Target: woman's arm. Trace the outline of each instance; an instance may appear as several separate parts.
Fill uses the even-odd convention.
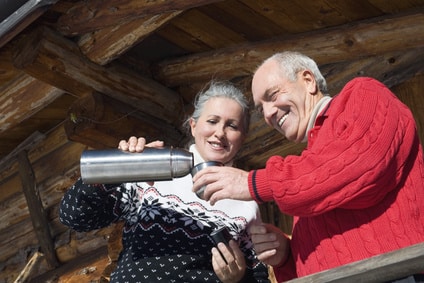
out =
[[[77,231],[87,231],[104,227],[119,219],[120,215],[120,201],[122,194],[119,190],[120,186],[114,185],[93,184],[91,185],[82,183],[82,179],[79,179],[74,185],[70,187],[63,197],[60,203],[59,216],[61,222]]]

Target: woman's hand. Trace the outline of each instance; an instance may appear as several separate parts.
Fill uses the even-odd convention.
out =
[[[231,239],[228,246],[223,243],[218,243],[217,247],[212,248],[212,262],[213,268],[216,274],[220,280],[224,283],[232,283],[241,281],[244,276],[246,268],[245,258],[243,253],[239,247],[237,242]]]
[[[258,259],[266,264],[273,266],[277,266],[281,265],[288,260],[290,248],[290,243],[288,237],[277,227],[273,225],[269,224],[262,224],[260,225],[252,225],[249,229],[249,233],[251,237]]]
[[[123,140],[119,141],[118,149],[120,149],[124,151],[135,152],[141,152],[143,151],[145,147],[152,147],[159,148],[164,146],[164,142],[162,141],[154,141],[147,144],[145,138],[141,137],[138,138],[134,136],[132,136],[127,140],[129,141]]]
[[[154,141],[147,144],[145,138],[141,137],[138,138],[134,136],[132,136],[127,140],[129,141],[123,140],[119,141],[118,149],[125,151],[134,152],[138,152],[138,153],[143,151],[145,147],[151,147],[160,148],[164,146],[164,142],[162,141]],[[154,186],[154,182],[151,181],[146,183],[150,186]]]

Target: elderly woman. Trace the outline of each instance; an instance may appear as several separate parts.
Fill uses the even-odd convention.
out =
[[[257,260],[247,229],[251,223],[260,223],[259,209],[255,202],[225,200],[214,206],[198,197],[192,190],[193,181],[191,175],[169,181],[158,181],[153,184],[141,182],[112,185],[105,184],[89,185],[79,180],[68,190],[61,201],[60,221],[78,231],[86,231],[104,227],[115,221],[125,220],[123,232],[123,249],[120,255],[117,269],[111,274],[111,282],[268,282],[267,266]],[[241,91],[229,83],[213,82],[207,90],[198,94],[195,100],[194,113],[187,119],[186,123],[195,141],[188,148],[193,154],[195,164],[206,161],[217,161],[227,166],[232,166],[234,158],[241,147],[247,132],[249,121],[249,108],[245,97]],[[141,152],[145,146],[162,147],[164,142],[158,141],[147,144],[144,138],[131,137],[128,141],[120,141],[119,149],[132,152]],[[228,244],[220,243],[216,244],[210,235],[214,230],[225,226],[233,239]]]

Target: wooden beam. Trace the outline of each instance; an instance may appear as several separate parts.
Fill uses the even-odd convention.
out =
[[[83,255],[85,256],[78,257],[72,261],[62,265],[55,269],[47,272],[36,277],[31,279],[29,282],[37,283],[40,282],[50,282],[55,279],[68,272],[88,265],[97,260],[107,257],[107,246],[101,247],[89,253]]]
[[[74,103],[69,110],[69,114],[64,126],[69,140],[81,143],[89,146],[93,148],[116,148],[120,140],[127,139],[131,136],[142,136],[151,141],[159,139],[165,141],[166,144],[178,146],[183,136],[182,133],[175,128],[167,124],[151,118],[138,115],[137,110],[126,105],[120,102],[98,93],[93,93],[82,98]]]
[[[2,34],[0,34],[0,48],[9,42],[14,37],[21,32],[44,13],[50,6],[50,5],[59,0],[52,0],[48,1],[27,1],[22,4],[18,9],[2,22]]]
[[[8,44],[0,49],[0,85],[3,87],[20,76],[23,72],[22,71],[15,68],[12,61],[14,51],[13,44]]]
[[[42,109],[64,93],[63,91],[23,73],[10,83],[1,87],[0,91],[2,94],[0,97],[0,118],[0,133],[4,132],[14,127]]]
[[[51,236],[49,228],[49,223],[46,216],[36,184],[34,172],[27,156],[27,151],[22,151],[18,154],[19,166],[19,171],[22,183],[23,190],[28,206],[28,208],[34,229],[41,247],[41,249],[45,256],[48,263],[51,267],[57,267],[59,264],[55,253],[54,242]]]
[[[182,104],[178,94],[154,81],[139,75],[133,71],[116,65],[107,68],[98,65],[86,59],[74,42],[64,38],[49,28],[41,27],[27,35],[23,35],[20,39],[20,43],[16,50],[14,61],[15,67],[22,69],[33,77],[73,94],[82,96],[95,90],[131,105],[159,120],[174,124],[182,114]]]
[[[47,218],[51,221],[52,217],[57,220],[57,211],[55,207],[63,196],[63,192],[75,182],[79,175],[79,161],[82,151],[87,148],[81,144],[69,142],[63,147],[52,152],[40,160],[31,165],[37,177],[37,188],[41,201],[46,212],[52,211],[56,211],[56,214]],[[14,185],[14,190],[20,191],[6,198],[1,193],[1,206],[2,212],[0,215],[0,245],[2,248],[0,255],[0,262],[4,262],[16,254],[17,251],[23,251],[35,245],[39,245],[35,231],[27,227],[22,228],[21,223],[28,223],[31,227],[30,218],[30,213],[27,202],[23,193],[23,184],[20,183],[20,174],[15,174],[0,184],[0,192]],[[54,229],[53,223],[50,221],[49,226],[51,235],[56,236],[58,228]],[[56,224],[64,228],[63,224]]]
[[[158,28],[165,24],[180,14],[181,10],[175,12],[165,13],[125,22],[116,26],[107,27],[97,31],[83,35],[78,41],[78,44],[82,52],[92,61],[101,65],[105,65],[115,59],[141,41]]]
[[[414,274],[421,273],[424,271],[424,243],[420,243],[411,246],[356,262],[300,278],[288,281],[286,283],[335,283],[366,282],[370,283],[387,282]]]
[[[373,56],[389,52],[420,48],[424,47],[424,34],[422,30],[424,23],[424,13],[417,11],[413,13],[374,19],[370,21],[364,21],[328,29],[294,35],[289,38],[287,35],[262,42],[241,44],[237,46],[161,61],[153,67],[153,74],[156,79],[166,85],[171,86],[209,80],[212,76],[218,79],[225,79],[246,76],[250,76],[261,62],[278,51],[289,50],[296,50],[310,56],[319,64],[326,64],[356,59],[369,56]]]
[[[20,181],[12,177],[18,173],[18,163],[16,159],[16,153],[22,150],[28,150],[28,154],[31,164],[36,164],[38,160],[49,154],[69,142],[68,140],[63,126],[60,126],[50,133],[44,138],[43,134],[37,132],[33,134],[23,142],[7,156],[1,160],[0,165],[0,183],[0,202],[4,201],[14,194],[18,194],[22,191]],[[59,175],[63,177],[63,174]]]
[[[41,141],[45,139],[45,135],[37,131],[32,134],[12,151],[7,156],[0,160],[0,171],[4,167],[9,167],[12,162],[16,161],[16,158],[19,153],[24,150],[27,151],[34,147]]]
[[[372,77],[384,83],[387,87],[391,88],[401,83],[410,79],[419,73],[424,71],[424,48],[418,48],[416,49],[411,49],[385,53],[374,56],[365,57],[354,60],[324,65],[321,68],[323,74],[327,81],[329,93],[333,95],[338,93],[347,82],[355,77],[364,76]]]
[[[77,3],[65,14],[60,17],[57,24],[57,29],[65,35],[70,36],[79,35],[104,28],[109,26],[118,25],[125,21],[137,19],[142,17],[183,10],[205,5],[223,0],[199,0],[195,1],[189,0],[158,1],[144,0],[133,1],[111,0],[89,0],[87,1],[81,1]]]
[[[415,119],[420,140],[422,145],[424,146],[424,97],[422,93],[424,88],[424,72],[419,75],[406,82],[396,86],[393,90],[403,103],[404,102],[410,109],[413,114]]]

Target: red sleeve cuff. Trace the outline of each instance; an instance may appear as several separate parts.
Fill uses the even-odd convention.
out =
[[[273,196],[272,191],[270,188],[266,172],[266,169],[261,169],[257,170],[253,170],[249,172],[248,180],[249,190],[251,196],[255,201],[260,203],[273,200]]]

